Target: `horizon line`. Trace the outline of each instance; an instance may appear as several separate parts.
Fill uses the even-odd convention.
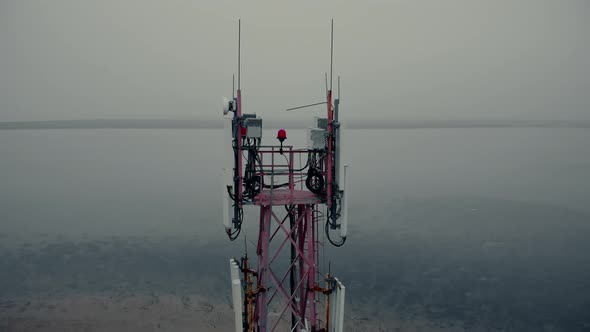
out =
[[[105,118],[103,119],[40,120],[12,121],[0,121],[0,130],[31,129],[216,129],[223,128],[223,119],[186,119],[146,118],[142,119],[124,118],[119,119],[113,118]],[[386,121],[380,120],[354,120],[345,122],[345,128],[352,129],[403,129],[484,128],[524,128],[528,127],[551,128],[590,128],[590,121],[544,120],[459,120],[449,119],[447,120],[390,120]],[[276,120],[267,120],[267,128],[280,127],[303,129],[310,127],[303,121],[289,121],[280,125]]]

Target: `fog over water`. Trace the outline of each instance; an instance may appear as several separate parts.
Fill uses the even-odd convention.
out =
[[[346,151],[343,159],[350,164],[350,234],[344,248],[326,247],[318,270],[330,268],[347,286],[346,331],[590,331],[590,74],[590,2],[583,0],[318,1],[278,2],[107,0],[85,2],[74,0],[20,0],[0,3],[0,331],[226,331],[232,328],[227,259],[252,249],[257,233],[257,211],[247,208],[243,234],[237,242],[229,242],[221,224],[221,170],[224,161],[220,96],[231,97],[232,75],[237,73],[237,21],[241,18],[241,82],[244,111],[263,116],[266,143],[275,143],[272,127],[288,128],[288,144],[304,148],[305,129],[314,115],[323,115],[324,107],[286,112],[286,108],[322,101],[326,97],[324,74],[330,71],[330,18],[334,18],[334,74],[342,76],[339,93]]]
[[[590,132],[586,129],[518,128],[351,130],[345,136],[347,147],[345,159],[351,164],[350,235],[344,248],[328,248],[320,263],[323,270],[330,261],[333,270],[348,285],[349,324],[380,326],[387,331],[411,322],[427,322],[423,330],[468,330],[541,331],[584,331],[590,325],[586,314],[590,309],[590,248],[587,240],[590,235],[590,167]],[[223,152],[221,130],[71,130],[0,130],[0,154],[5,157],[0,165],[3,185],[0,191],[0,297],[6,310],[0,321],[8,324],[8,317],[18,316],[19,305],[28,299],[115,293],[124,300],[140,294],[198,296],[228,304],[227,259],[243,252],[243,237],[234,243],[228,242],[220,222],[219,173]],[[257,221],[255,210],[247,210],[245,237],[254,241]],[[290,130],[288,142],[295,145],[304,144],[303,130]]]

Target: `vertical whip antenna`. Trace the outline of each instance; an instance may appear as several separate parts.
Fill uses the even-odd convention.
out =
[[[238,22],[238,89],[241,89],[241,84],[240,86],[241,80],[241,19],[239,19]]]
[[[327,73],[325,73],[325,89],[326,99],[328,96],[328,80]]]
[[[340,96],[340,75],[338,75],[337,82],[337,83],[338,99],[342,98]]]
[[[236,98],[235,97],[235,74],[233,74],[232,77],[232,91],[231,96],[232,94],[232,99]]]
[[[333,72],[333,43],[334,25],[334,21],[332,18],[331,23],[331,37],[330,56],[330,91],[332,90]]]

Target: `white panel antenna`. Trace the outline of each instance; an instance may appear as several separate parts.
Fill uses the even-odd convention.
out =
[[[229,170],[225,168],[222,168],[222,209],[222,222],[226,230],[232,229],[232,224],[230,214],[231,216],[232,205],[228,193],[227,186],[230,185],[231,179],[231,174]]]
[[[343,189],[344,193],[342,199],[340,232],[340,236],[345,239],[347,235],[348,221],[348,197],[350,193],[350,188],[348,178],[348,169],[349,165],[345,163],[344,168],[343,175],[344,173],[343,179],[344,177],[343,184]]]
[[[243,332],[242,315],[242,290],[241,281],[239,277],[239,272],[240,272],[238,264],[235,259],[230,259],[230,268],[232,280],[232,299],[234,315],[235,325],[235,332]]]

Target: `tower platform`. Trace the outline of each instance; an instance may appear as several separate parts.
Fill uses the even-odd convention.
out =
[[[260,192],[254,199],[254,205],[263,206],[287,205],[310,204],[322,204],[322,199],[313,193],[307,190],[274,189],[273,190],[265,189]]]

